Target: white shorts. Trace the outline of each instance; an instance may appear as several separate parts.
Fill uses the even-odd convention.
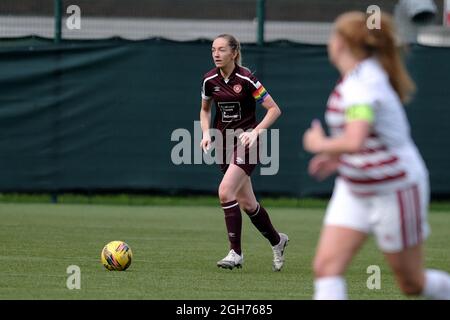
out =
[[[420,243],[429,236],[430,230],[427,220],[427,215],[429,199],[429,192],[428,183],[425,179],[421,182],[391,193],[368,196],[358,196],[351,192],[346,182],[337,177],[335,184],[332,197],[328,206],[324,221],[324,225],[333,225],[345,227],[366,233],[374,233],[379,248],[384,252],[397,252]]]

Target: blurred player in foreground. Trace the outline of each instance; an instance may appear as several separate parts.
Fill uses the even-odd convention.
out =
[[[434,299],[450,299],[450,277],[446,272],[424,268],[423,241],[429,234],[427,219],[429,196],[428,172],[423,160],[410,135],[410,127],[402,104],[406,102],[413,92],[415,87],[402,61],[396,46],[396,36],[391,16],[382,13],[380,29],[368,29],[366,25],[366,13],[348,12],[338,17],[328,47],[330,61],[340,72],[341,78],[329,98],[325,116],[331,135],[326,136],[319,122],[315,120],[303,136],[304,149],[316,155],[311,159],[308,170],[310,174],[320,180],[338,171],[339,175],[335,182],[333,194],[328,206],[314,262],[315,284],[314,299],[347,299],[346,283],[343,276],[349,264],[370,233],[374,234],[377,243],[394,273],[399,286],[406,295],[419,295]]]
[[[212,45],[212,57],[216,67],[204,75],[202,86],[202,99],[200,117],[203,135],[201,145],[205,152],[209,152],[212,142],[210,131],[211,107],[213,100],[216,106],[216,112],[214,122],[214,128],[220,130],[221,142],[215,141],[215,148],[222,150],[224,158],[220,166],[224,175],[219,187],[219,196],[222,208],[225,214],[225,219],[230,245],[230,250],[227,256],[217,262],[218,267],[230,269],[242,267],[243,261],[243,254],[241,248],[241,239],[242,219],[240,207],[245,211],[254,225],[270,242],[273,252],[273,271],[280,271],[284,263],[284,250],[288,242],[287,235],[277,232],[273,226],[267,212],[257,201],[253,191],[250,177],[258,162],[258,137],[264,130],[269,128],[281,114],[279,107],[254,75],[246,68],[241,66],[241,54],[240,43],[233,35],[224,34],[217,36]],[[256,102],[260,103],[268,112],[260,123],[256,123]]]

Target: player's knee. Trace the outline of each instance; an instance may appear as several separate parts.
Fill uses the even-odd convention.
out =
[[[401,290],[404,294],[409,295],[420,295],[423,291],[423,283],[416,279],[408,278],[410,279],[399,279],[398,283]]]
[[[342,267],[340,267],[339,261],[336,260],[331,257],[316,257],[313,262],[312,266],[315,278],[319,278],[324,277],[340,275],[343,272]]]
[[[236,200],[236,195],[234,190],[230,184],[225,183],[221,183],[219,187],[218,193],[220,201],[223,203],[231,201]]]

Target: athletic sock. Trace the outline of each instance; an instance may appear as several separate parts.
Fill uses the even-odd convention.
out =
[[[272,246],[279,244],[280,240],[279,233],[275,229],[272,224],[268,214],[266,210],[258,203],[257,209],[253,212],[246,212],[250,218],[251,221],[264,237],[268,239]]]
[[[444,271],[429,269],[425,270],[425,281],[424,288],[422,294],[425,298],[440,300],[450,300],[450,275]]]
[[[230,244],[230,249],[233,249],[237,254],[241,255],[241,238],[242,222],[242,218],[240,208],[237,201],[235,200],[229,202],[223,203],[221,205],[225,215],[225,221],[229,240]]]
[[[347,300],[347,295],[346,282],[342,276],[331,276],[329,277],[323,277],[315,279],[314,284],[314,300]]]

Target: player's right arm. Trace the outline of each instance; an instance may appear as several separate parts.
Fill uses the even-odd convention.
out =
[[[339,156],[321,153],[317,154],[310,160],[308,168],[308,173],[315,178],[320,181],[324,180],[329,176],[336,172],[339,165]]]
[[[210,127],[211,115],[211,111],[212,99],[207,100],[203,99],[202,99],[200,115],[200,120],[202,132],[202,139],[200,145],[200,146],[206,154],[209,149],[211,144],[211,137],[209,131]]]

